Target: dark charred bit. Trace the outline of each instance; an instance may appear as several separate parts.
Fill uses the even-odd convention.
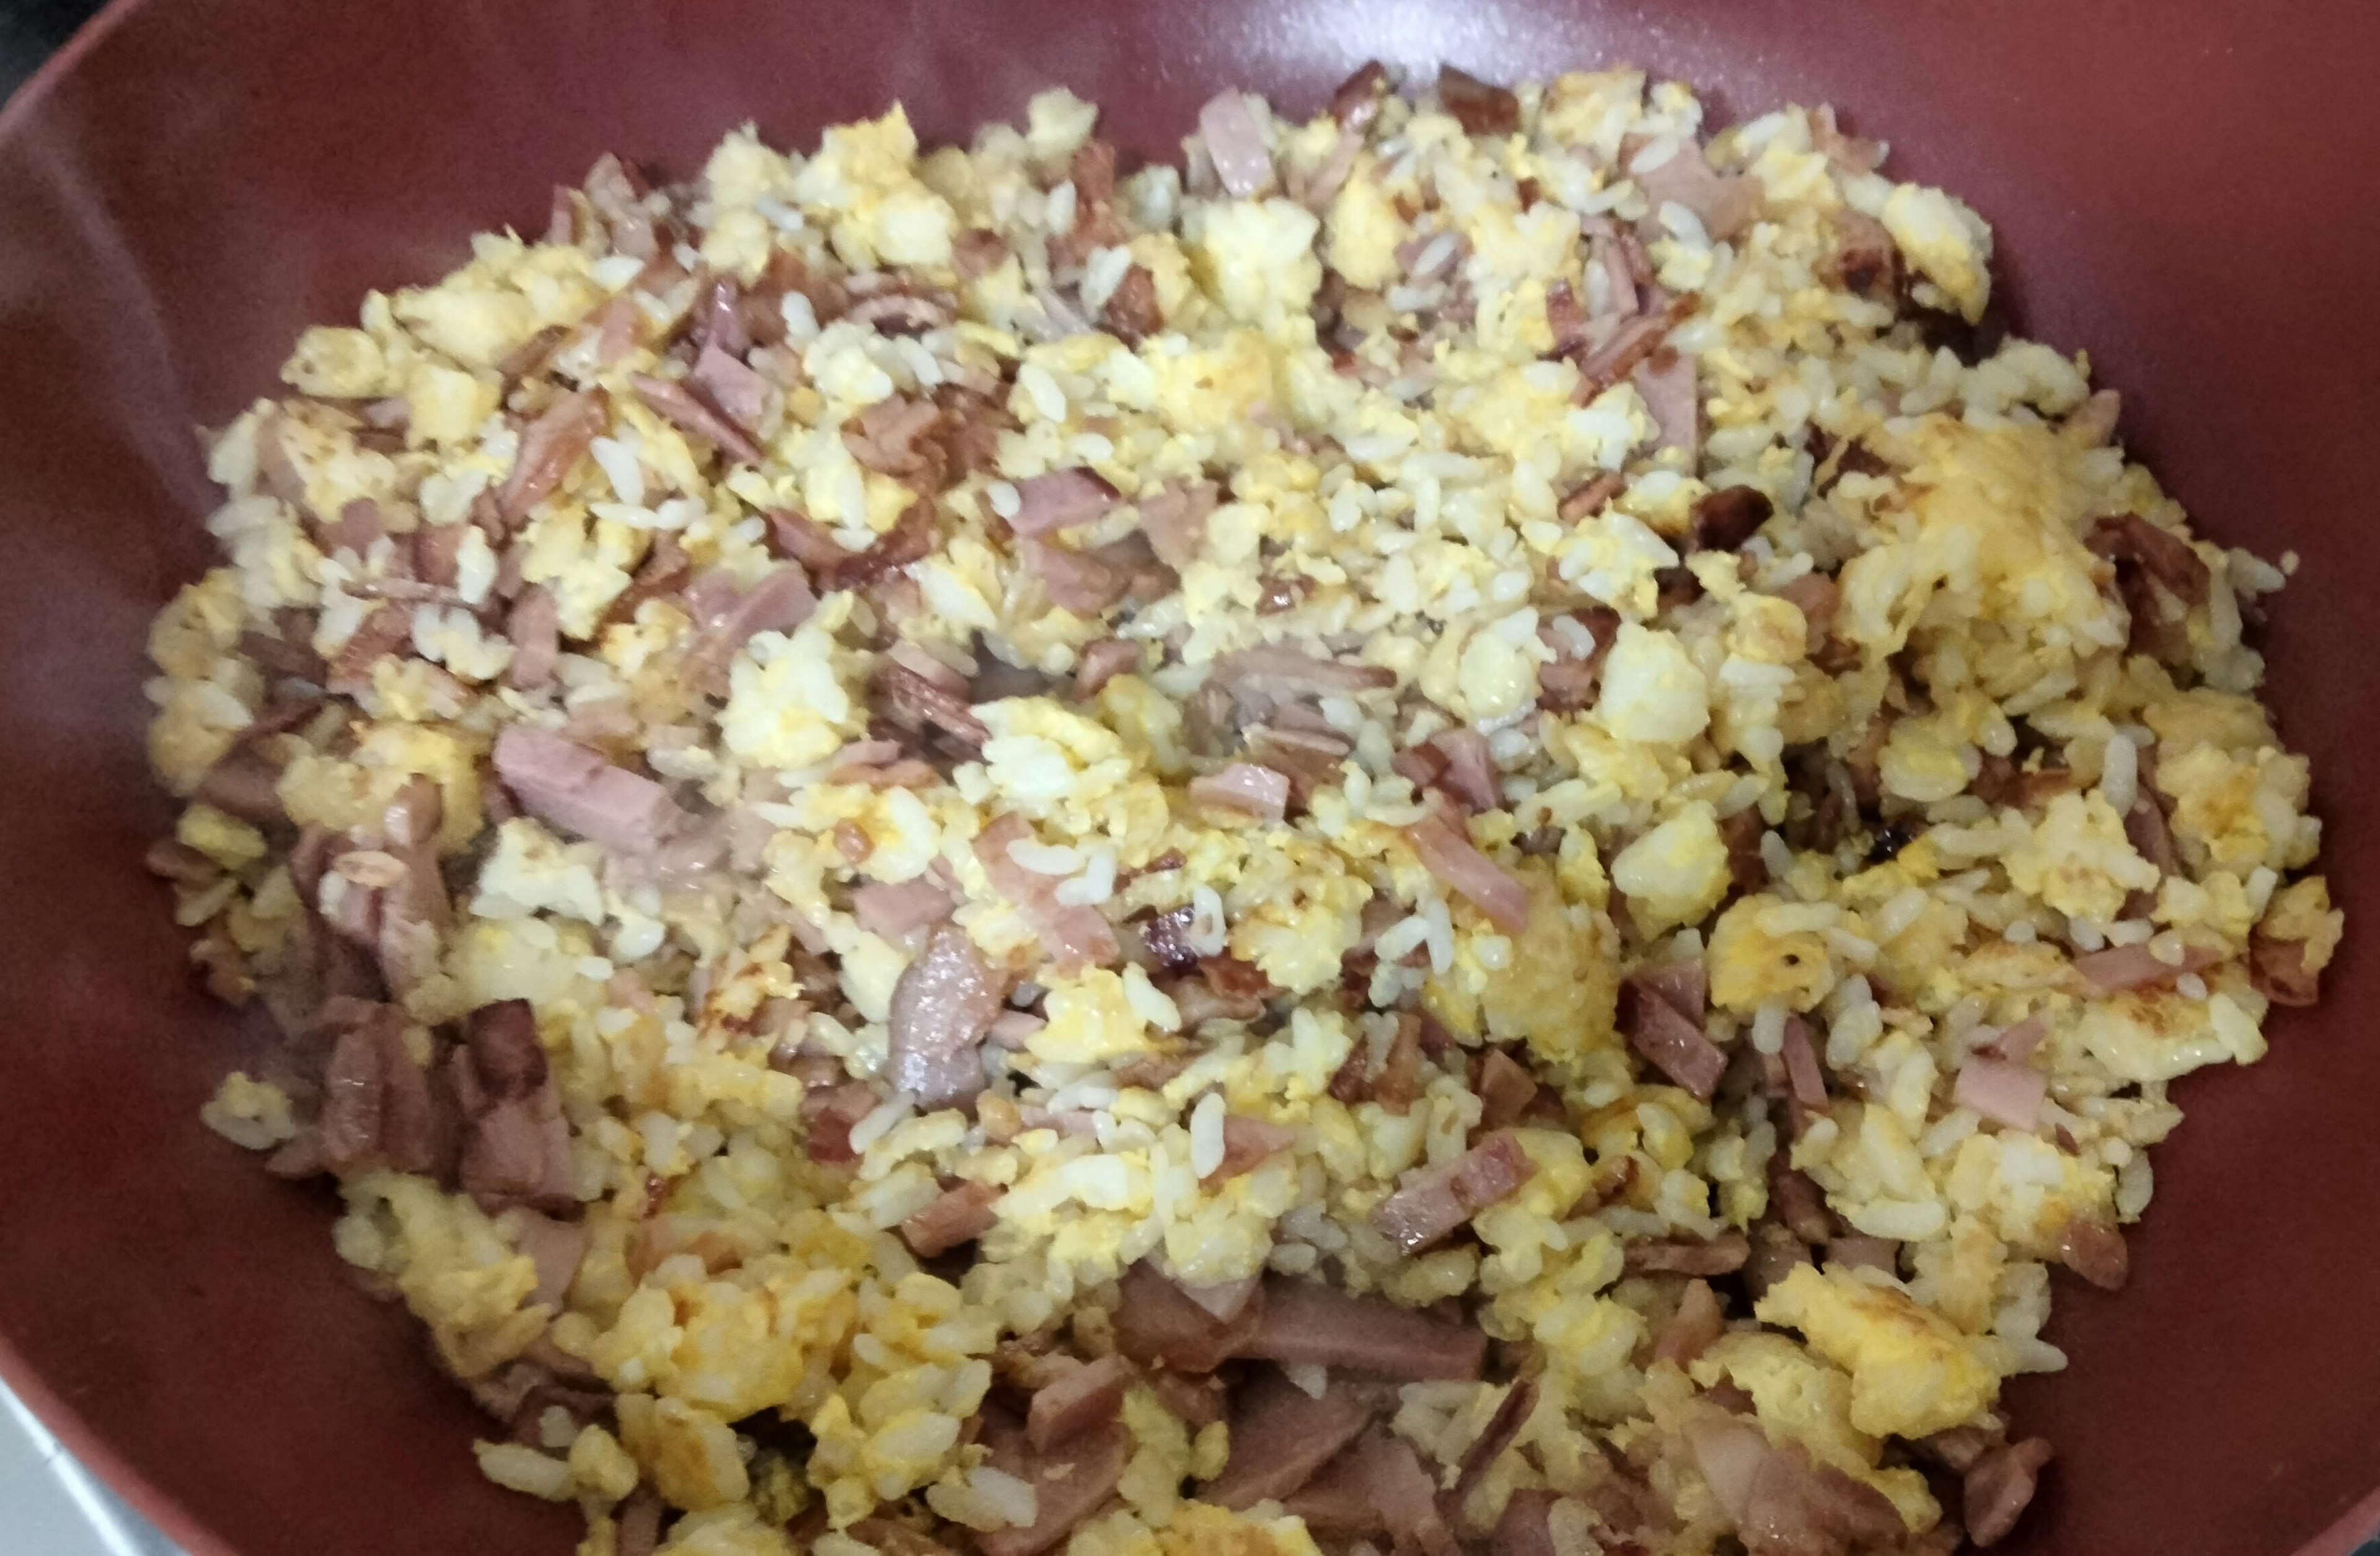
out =
[[[1733,552],[1742,546],[1773,516],[1775,506],[1768,496],[1755,488],[1740,485],[1722,488],[1708,493],[1695,503],[1691,521],[1690,531],[1694,550]]]
[[[1690,568],[1681,565],[1658,569],[1653,576],[1658,591],[1658,609],[1665,611],[1693,603],[1702,598],[1705,591],[1700,580]]]
[[[1440,104],[1470,135],[1511,135],[1520,128],[1519,99],[1509,90],[1485,82],[1451,64],[1440,67],[1438,84]]]
[[[1882,824],[1874,831],[1867,857],[1870,866],[1888,863],[1915,840],[1921,830],[1907,820],[1892,820]]]

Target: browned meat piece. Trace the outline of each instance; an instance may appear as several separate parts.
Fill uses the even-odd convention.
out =
[[[191,796],[232,815],[258,823],[284,822],[287,818],[276,789],[281,770],[250,745],[235,746],[207,772]]]
[[[975,1538],[980,1556],[1035,1556],[1056,1546],[1112,1495],[1132,1453],[1133,1440],[1119,1421],[1090,1430],[1044,1454],[1033,1453],[1023,1437],[991,1439],[991,1465],[1032,1483],[1038,1493],[1037,1519],[1033,1525],[978,1533]]]
[[[1328,109],[1342,128],[1363,133],[1377,116],[1380,104],[1390,89],[1387,68],[1375,58],[1361,65],[1335,89]]]
[[[1259,1368],[1235,1400],[1230,1421],[1229,1455],[1222,1471],[1201,1489],[1202,1499],[1239,1511],[1263,1501],[1287,1498],[1365,1429],[1378,1413],[1386,1398],[1381,1391],[1333,1378],[1320,1397],[1310,1396],[1274,1368]]]
[[[1509,90],[1485,82],[1451,65],[1442,65],[1439,73],[1438,92],[1441,107],[1471,135],[1505,136],[1516,133],[1521,126],[1519,99]]]
[[[686,818],[662,784],[608,762],[595,751],[533,725],[507,724],[496,741],[493,756],[496,772],[526,810],[559,829],[623,854],[652,853],[679,831]]]
[[[959,234],[953,243],[953,265],[961,281],[974,280],[997,269],[1010,256],[1007,245],[998,233],[987,228],[970,228]]]
[[[952,893],[929,877],[922,876],[898,883],[867,882],[854,889],[852,906],[855,918],[871,933],[897,942],[914,931],[947,918],[955,906]]]
[[[710,444],[737,463],[759,465],[766,455],[747,432],[721,411],[703,401],[686,384],[649,374],[630,374],[631,384],[649,407],[684,432]]]
[[[1701,1100],[1709,1099],[1727,1065],[1727,1055],[1705,1036],[1698,1019],[1690,1019],[1641,972],[1621,981],[1616,1023],[1638,1052],[1674,1083]]]
[[[820,590],[859,590],[926,556],[932,549],[936,536],[933,504],[922,499],[905,509],[892,529],[877,538],[866,550],[831,564],[818,577]]]
[[[1721,176],[1709,166],[1702,147],[1687,138],[1673,154],[1652,169],[1632,174],[1656,214],[1663,204],[1675,203],[1693,213],[1713,240],[1723,242],[1742,233],[1758,215],[1763,204],[1763,189],[1757,178],[1747,175]],[[1658,223],[1650,219],[1641,227],[1650,240]],[[1623,160],[1633,165],[1633,149],[1623,140]]]
[[[495,510],[504,528],[515,527],[565,478],[608,423],[608,401],[601,390],[562,395],[522,431],[515,466],[495,495]]]
[[[674,598],[686,585],[692,575],[692,563],[674,535],[665,532],[658,534],[625,590],[606,608],[605,623],[633,621],[638,608],[648,600]]]
[[[2119,1290],[2126,1282],[2129,1268],[2128,1247],[2120,1231],[2104,1222],[2079,1216],[2070,1219],[2060,1235],[2058,1256],[2060,1262],[2094,1285],[2108,1291]]]
[[[1517,934],[1525,930],[1529,917],[1529,893],[1525,885],[1476,848],[1458,817],[1440,808],[1404,828],[1403,834],[1421,862],[1439,881],[1475,906],[1504,932]]]
[[[1073,692],[1077,700],[1090,700],[1117,675],[1137,672],[1142,663],[1142,651],[1138,643],[1118,638],[1108,638],[1087,645],[1079,655]]]
[[[1574,525],[1599,512],[1626,487],[1626,478],[1618,472],[1605,471],[1596,475],[1564,497],[1558,507],[1558,517],[1563,523]],[[1598,641],[1609,635],[1597,633]]]
[[[2093,553],[2115,562],[2134,564],[2183,604],[2195,606],[2206,604],[2212,583],[2210,568],[2188,541],[2134,513],[2097,518],[2085,537],[2085,544]]]
[[[1726,850],[1731,889],[1743,893],[1756,892],[1768,882],[1768,871],[1760,844],[1767,827],[1757,808],[1748,808],[1720,821],[1718,827]]]
[[[802,1100],[802,1115],[808,1126],[808,1154],[817,1162],[845,1163],[857,1160],[850,1145],[850,1130],[878,1106],[881,1100],[870,1087],[852,1081],[837,1087],[813,1089]]]
[[[1287,1511],[1303,1517],[1312,1532],[1346,1537],[1386,1536],[1399,1551],[1415,1550],[1425,1556],[1461,1556],[1462,1548],[1439,1511],[1436,1483],[1411,1444],[1376,1427],[1329,1462],[1284,1502]]]
[[[1835,274],[1845,289],[1872,299],[1888,302],[1898,290],[1900,278],[1900,251],[1887,229],[1875,219],[1844,206],[1832,215],[1840,236],[1834,259]]]
[[[467,1021],[465,1044],[456,1050],[450,1068],[466,1122],[460,1170],[462,1186],[486,1202],[523,1202],[563,1210],[575,1204],[569,1136],[529,1004],[516,999],[480,1007]]]
[[[1208,1373],[1232,1355],[1241,1355],[1259,1332],[1269,1304],[1269,1294],[1259,1295],[1228,1320],[1221,1319],[1145,1261],[1128,1269],[1119,1282],[1121,1301],[1113,1320],[1116,1346],[1125,1356],[1148,1366],[1170,1368],[1184,1373]]]
[[[1524,1489],[1514,1491],[1489,1538],[1488,1547],[1493,1556],[1560,1556],[1560,1548],[1556,1545],[1550,1530],[1550,1512],[1558,1498],[1552,1491]]]
[[[1146,1381],[1168,1410],[1195,1430],[1223,1418],[1229,1404],[1229,1391],[1222,1380],[1209,1376],[1195,1376],[1161,1368],[1144,1375]]]
[[[1743,1267],[1750,1251],[1749,1241],[1742,1233],[1726,1232],[1706,1241],[1633,1239],[1623,1249],[1624,1269],[1631,1273],[1673,1273],[1705,1277],[1732,1273]]]
[[[1020,506],[1008,521],[1011,529],[1019,535],[1038,535],[1088,524],[1104,516],[1120,499],[1115,488],[1091,469],[1074,467],[1031,477],[1015,483]]]
[[[352,696],[370,687],[373,666],[383,658],[401,652],[412,640],[412,614],[407,607],[386,602],[366,616],[329,662],[325,686],[334,694]]]
[[[1131,580],[1126,573],[1094,555],[1023,536],[1017,541],[1017,556],[1026,573],[1039,580],[1051,603],[1085,618],[1099,616],[1122,600]]]
[[[977,1050],[1002,1008],[1003,983],[961,928],[946,921],[936,928],[925,950],[904,971],[892,995],[885,1075],[894,1087],[916,1095],[926,1112],[952,1104],[981,1089],[984,1078]]]
[[[1655,1342],[1655,1359],[1669,1360],[1682,1368],[1694,1362],[1724,1331],[1724,1317],[1717,1297],[1706,1281],[1698,1278],[1687,1281],[1677,1307]]]
[[[1252,1170],[1262,1161],[1290,1148],[1297,1137],[1294,1128],[1229,1113],[1224,1122],[1224,1154],[1220,1162],[1203,1181],[1215,1184]]]
[[[1539,1085],[1527,1070],[1501,1050],[1490,1049],[1482,1059],[1475,1089],[1482,1100],[1481,1129],[1493,1132],[1519,1122],[1537,1099]]]
[[[1165,322],[1151,274],[1143,265],[1132,265],[1110,296],[1101,311],[1101,321],[1112,334],[1128,344],[1135,345],[1162,330]]]
[[[1045,1453],[1081,1435],[1086,1430],[1114,1421],[1134,1370],[1123,1356],[1111,1355],[1078,1366],[1038,1389],[1031,1399],[1026,1427],[1027,1441],[1036,1453]]]
[[[1963,1512],[1968,1536],[1977,1547],[1989,1547],[2008,1536],[2035,1493],[2040,1470],[2055,1456],[2052,1444],[2039,1437],[1989,1450],[1964,1472]]]
[[[1258,1323],[1234,1354],[1294,1366],[1320,1366],[1406,1380],[1427,1378],[1477,1378],[1488,1353],[1488,1337],[1463,1323],[1451,1323],[1396,1304],[1386,1296],[1360,1296],[1320,1282],[1276,1275],[1266,1280]]]
[[[878,663],[873,685],[887,716],[897,726],[916,733],[932,727],[969,748],[978,750],[990,734],[964,697],[942,687],[922,674],[888,657]]]
[[[1771,1210],[1778,1219],[1799,1239],[1807,1243],[1824,1242],[1834,1234],[1834,1224],[1827,1210],[1824,1194],[1813,1179],[1786,1164],[1781,1153],[1771,1159],[1769,1175]]]
[[[1535,1383],[1524,1378],[1511,1384],[1495,1413],[1462,1457],[1451,1496],[1452,1505],[1459,1510],[1466,1506],[1473,1492],[1527,1423],[1537,1403],[1537,1391]]]
[[[538,1271],[538,1282],[529,1302],[559,1308],[584,1258],[589,1243],[589,1231],[583,1222],[560,1221],[528,1209],[517,1209],[507,1213],[517,1249],[530,1257]]]
[[[899,1227],[900,1235],[912,1253],[920,1258],[931,1258],[978,1238],[998,1222],[994,1206],[1001,1192],[988,1184],[966,1182],[944,1191],[941,1197],[909,1217]]]
[[[1372,1225],[1407,1254],[1427,1247],[1466,1222],[1480,1210],[1510,1195],[1535,1174],[1536,1166],[1511,1134],[1492,1134],[1455,1160],[1424,1171],[1374,1209]]]
[[[1754,487],[1736,485],[1713,491],[1695,502],[1689,526],[1693,550],[1735,552],[1753,537],[1775,512],[1769,496]]]
[[[557,601],[542,584],[526,587],[515,602],[506,620],[506,635],[514,644],[515,653],[504,673],[506,683],[518,689],[534,689],[550,684],[561,649]]]
[[[1009,845],[1033,837],[1031,825],[1012,812],[997,819],[976,838],[976,851],[996,890],[1016,906],[1034,927],[1045,952],[1062,971],[1075,971],[1090,965],[1111,965],[1120,957],[1121,946],[1114,929],[1094,906],[1058,902],[1055,879],[1026,869],[1010,857]]]
[[[2170,984],[2183,975],[2205,970],[2225,959],[2221,952],[2208,947],[2186,946],[2179,962],[2166,962],[2143,943],[2113,947],[2074,957],[2073,968],[2095,991],[2107,993]]]
[[[2319,971],[2307,966],[2307,945],[2301,941],[2276,939],[2257,930],[2251,934],[2249,954],[2252,981],[2256,989],[2277,1005],[2300,1007],[2314,1005],[2319,998]]]
[[[941,409],[931,401],[895,395],[869,406],[843,428],[843,439],[856,460],[865,468],[914,484],[923,492],[939,492],[945,484],[947,458],[942,447],[929,436],[941,419]]]

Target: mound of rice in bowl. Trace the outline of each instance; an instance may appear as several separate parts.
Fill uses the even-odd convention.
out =
[[[299,339],[285,381],[213,443],[225,564],[182,590],[153,628],[154,765],[187,809],[154,854],[211,990],[267,1010],[279,1038],[225,1080],[205,1120],[281,1174],[335,1182],[337,1255],[429,1327],[440,1360],[493,1417],[478,1462],[500,1484],[586,1510],[585,1556],[1281,1552],[1945,1552],[2007,1534],[2051,1453],[2000,1411],[2003,1380],[2065,1363],[2042,1335],[2057,1267],[2116,1286],[2180,1074],[2263,1055],[2268,1006],[2310,1003],[2341,931],[2315,861],[2306,763],[2278,743],[2244,634],[2284,570],[2204,541],[2116,440],[2119,403],[2075,359],[1989,325],[1990,230],[1951,194],[1891,179],[1827,109],[1789,108],[1707,136],[1691,91],[1620,68],[1503,90],[1451,70],[1405,97],[1373,66],[1303,122],[1234,91],[1206,105],[1182,166],[1121,172],[1088,104],[1057,90],[963,149],[921,152],[902,111],[832,129],[807,157],[731,134],[691,184],[659,188],[606,156],[537,239],[483,235],[464,268]]]

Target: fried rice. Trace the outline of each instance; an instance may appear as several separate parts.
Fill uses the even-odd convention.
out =
[[[203,1117],[280,1174],[335,1183],[335,1249],[370,1293],[408,1307],[494,1424],[476,1452],[491,1479],[586,1511],[585,1556],[1281,1552],[1944,1552],[2007,1534],[2050,1454],[1999,1407],[2005,1380],[2065,1365],[2043,1331],[2058,1275],[2120,1285],[2180,1074],[2262,1057],[2269,1006],[2309,1003],[2342,927],[2319,874],[2307,774],[2260,706],[2252,629],[2288,569],[2202,539],[2118,440],[2119,404],[2082,359],[2006,334],[1990,312],[1990,229],[1951,193],[1894,179],[1828,109],[1788,108],[1709,134],[1692,91],[1621,67],[1502,90],[1451,69],[1402,96],[1371,66],[1307,119],[1231,91],[1206,105],[1180,164],[1121,169],[1089,103],[1052,90],[965,149],[921,150],[900,107],[788,154],[738,131],[677,187],[605,156],[536,238],[488,234],[443,282],[367,297],[357,325],[307,330],[268,398],[213,440],[224,564],[181,591],[153,627],[153,764],[187,808],[154,853],[209,988],[271,1018]]]

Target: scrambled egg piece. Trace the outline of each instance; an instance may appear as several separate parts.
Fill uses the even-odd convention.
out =
[[[1869,1435],[1916,1438],[1967,1422],[1994,1404],[1999,1380],[1976,1343],[1893,1286],[1869,1284],[1839,1267],[1824,1272],[1807,1264],[1797,1268],[1756,1304],[1755,1314],[1762,1321],[1799,1329],[1814,1350],[1851,1374],[1850,1422]]]

